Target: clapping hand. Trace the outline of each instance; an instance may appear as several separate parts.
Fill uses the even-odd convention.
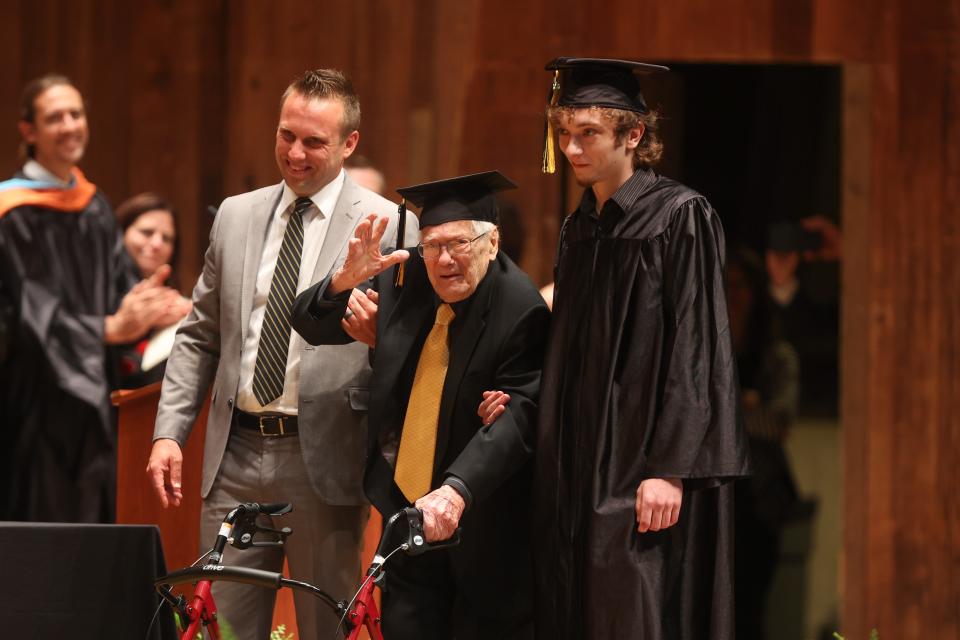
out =
[[[190,311],[191,303],[183,298],[177,291],[163,284],[172,271],[168,265],[162,265],[153,274],[134,285],[123,298],[116,313],[105,318],[105,341],[109,344],[122,344],[131,342],[141,337],[152,329],[169,325],[185,316]]]

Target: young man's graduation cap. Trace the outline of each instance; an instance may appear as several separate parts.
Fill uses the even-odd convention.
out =
[[[591,107],[614,108],[646,114],[649,110],[642,94],[639,77],[669,70],[666,66],[616,59],[559,57],[548,63],[545,69],[554,73],[548,101],[549,106],[572,107],[576,108]],[[545,131],[545,141],[542,170],[546,173],[555,173],[555,156],[552,127],[548,116]]]
[[[458,220],[472,220],[487,221],[498,225],[498,210],[495,194],[502,191],[516,188],[516,184],[498,171],[494,170],[404,187],[397,190],[403,199],[400,205],[400,211],[405,211],[407,201],[422,209],[419,217],[420,229]],[[398,266],[396,281],[398,287],[403,285],[403,263]],[[398,237],[398,249],[403,237],[402,232]]]

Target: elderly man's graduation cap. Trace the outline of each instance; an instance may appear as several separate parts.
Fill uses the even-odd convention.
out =
[[[397,190],[403,199],[400,206],[400,211],[405,211],[406,201],[422,209],[419,217],[420,229],[458,220],[472,220],[487,221],[498,225],[498,210],[495,194],[501,191],[516,188],[516,184],[498,171],[494,170],[404,187]],[[397,286],[403,286],[403,269],[398,269],[396,281]],[[403,238],[401,233],[398,237],[398,247]]]
[[[459,220],[477,220],[498,223],[498,212],[495,196],[498,192],[516,188],[515,184],[498,171],[494,170],[436,181],[402,188],[397,190],[404,199],[421,208],[419,219],[421,228]]]
[[[554,72],[548,102],[549,106],[571,107],[575,108],[592,107],[614,108],[646,114],[649,110],[642,94],[639,77],[669,70],[666,66],[616,59],[559,57],[546,64],[546,70]],[[546,127],[543,167],[544,173],[553,173],[555,169],[555,153],[553,145],[553,132],[548,116]]]

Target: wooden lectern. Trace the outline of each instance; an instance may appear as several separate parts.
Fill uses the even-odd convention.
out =
[[[145,472],[152,444],[152,438],[160,392],[160,382],[139,389],[115,391],[111,398],[118,411],[117,462],[117,495],[116,518],[118,524],[156,524],[160,530],[167,567],[173,569],[188,566],[199,557],[199,540],[200,488],[206,421],[209,408],[209,399],[205,404],[183,452],[183,501],[179,508],[163,509]]]
[[[152,444],[152,438],[160,392],[160,382],[135,390],[122,390],[113,393],[111,399],[118,408],[117,468],[117,524],[156,524],[160,530],[165,559],[168,570],[184,567],[194,562],[199,555],[200,488],[206,423],[209,407],[209,397],[183,450],[182,482],[183,500],[179,508],[163,509],[145,472]],[[285,624],[287,632],[297,633],[292,593],[289,589],[281,589],[278,593],[274,617],[274,628],[281,623]],[[379,540],[381,519],[373,509],[372,514],[364,535],[363,570],[369,565]],[[353,594],[330,594],[337,598],[348,598]]]

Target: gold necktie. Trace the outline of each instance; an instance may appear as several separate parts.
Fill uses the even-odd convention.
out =
[[[435,323],[425,342],[420,355],[405,416],[395,471],[395,482],[411,503],[429,492],[432,478],[440,402],[449,359],[448,340],[448,326],[455,314],[448,303],[440,304],[437,311]]]

